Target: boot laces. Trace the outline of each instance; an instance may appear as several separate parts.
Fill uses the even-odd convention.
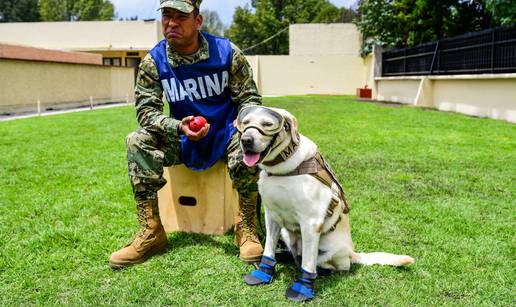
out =
[[[256,230],[254,226],[254,216],[255,212],[254,210],[254,206],[245,205],[241,207],[242,219],[240,225],[240,226],[242,230],[242,233],[246,240],[254,241],[258,241],[257,235],[256,234]]]
[[[147,216],[145,204],[138,204],[137,216],[138,222],[140,226],[140,231],[138,232],[137,237],[142,237],[147,229],[149,229],[150,225],[149,224],[148,216]]]

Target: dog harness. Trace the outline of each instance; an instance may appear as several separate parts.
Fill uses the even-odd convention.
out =
[[[320,153],[316,152],[314,156],[304,161],[295,169],[289,173],[281,174],[276,174],[268,173],[269,176],[294,176],[307,174],[312,176],[330,188],[332,192],[332,200],[327,210],[326,219],[333,216],[337,207],[342,201],[344,205],[340,210],[339,217],[333,225],[326,233],[335,230],[336,226],[340,221],[342,217],[342,213],[346,214],[349,213],[349,206],[346,200],[344,191],[333,171]],[[292,139],[288,146],[284,149],[271,161],[264,161],[260,164],[271,167],[283,162],[292,156],[298,150],[300,136],[298,130],[291,126],[297,124],[286,121],[279,112],[276,117],[280,118],[280,122],[278,126],[267,131],[259,125],[244,123],[240,120],[241,116],[243,119],[246,107],[239,114],[237,120],[237,128],[238,132],[243,134],[247,129],[254,128],[264,135],[271,135],[272,139],[265,152],[269,153],[277,146],[276,142],[282,130],[291,135]],[[275,110],[269,111],[277,113]],[[254,107],[249,107],[249,110]]]
[[[307,174],[312,176],[327,186],[332,190],[332,199],[327,211],[326,218],[330,218],[334,213],[341,200],[344,204],[343,208],[340,208],[344,214],[349,213],[350,208],[346,200],[344,191],[336,176],[333,171],[320,153],[319,151],[312,157],[304,161],[294,170],[288,173],[282,174],[267,174],[271,176],[294,176]],[[273,160],[261,163],[267,166],[273,166],[286,160],[297,150],[298,144],[292,143]],[[339,213],[339,217],[332,227],[325,233],[328,233],[334,231],[337,225],[341,220],[342,216]]]

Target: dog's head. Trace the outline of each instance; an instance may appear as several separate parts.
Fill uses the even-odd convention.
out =
[[[299,144],[299,135],[297,125],[297,121],[294,116],[285,110],[260,106],[251,106],[245,108],[240,111],[237,117],[237,130],[241,133],[240,140],[240,144],[244,154],[244,163],[250,167],[265,161],[273,160],[277,155],[291,143]]]

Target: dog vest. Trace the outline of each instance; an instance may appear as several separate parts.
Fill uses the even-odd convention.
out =
[[[346,199],[344,191],[336,176],[321,154],[318,151],[314,156],[309,159],[304,161],[294,170],[285,174],[268,174],[271,176],[294,176],[307,174],[312,176],[330,188],[332,192],[332,199],[327,210],[326,218],[332,217],[341,200],[344,204],[343,208],[341,208],[343,214],[348,214],[350,209]],[[271,166],[284,161],[297,150],[297,144],[291,143],[286,149],[273,160],[268,162],[262,163],[267,166]],[[339,213],[339,218],[326,233],[334,231],[337,225],[341,220],[341,216]]]
[[[232,59],[232,48],[229,40],[211,35],[206,33],[202,33],[208,42],[209,48],[209,59],[189,65],[184,65],[174,68],[168,63],[166,50],[167,46],[166,39],[160,42],[149,52],[156,64],[160,81],[162,85],[164,94],[170,106],[170,116],[178,120],[188,116],[203,116],[211,126],[208,135],[199,141],[191,141],[183,134],[180,143],[181,161],[189,168],[195,170],[204,170],[210,168],[222,157],[229,142],[236,129],[232,126],[237,114],[237,106],[232,102],[229,87],[229,75]]]

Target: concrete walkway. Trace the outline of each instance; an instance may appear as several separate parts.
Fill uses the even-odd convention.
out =
[[[99,109],[104,109],[125,106],[130,105],[126,103],[114,103],[112,104],[98,105],[93,107],[93,109],[88,106],[84,107],[74,108],[63,110],[51,111],[41,112],[41,114],[35,113],[31,113],[19,115],[10,115],[4,116],[0,115],[0,121],[8,121],[20,119],[36,117],[43,116],[48,116],[68,113],[88,111]]]
[[[32,113],[28,113],[17,115],[0,115],[0,121],[8,121],[20,119],[36,117],[43,116],[48,116],[69,113],[87,111],[98,109],[102,109],[118,107],[124,106],[133,105],[133,103],[111,103],[109,104],[105,104],[94,106],[92,110],[89,106],[87,106],[62,110],[51,111],[41,112],[40,116],[37,112]],[[262,98],[275,97],[283,97],[280,95],[263,95]]]

